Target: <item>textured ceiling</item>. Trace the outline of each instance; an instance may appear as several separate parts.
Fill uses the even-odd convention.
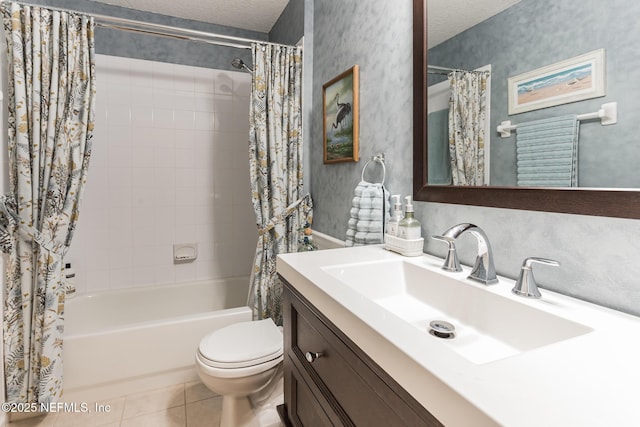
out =
[[[269,32],[290,0],[94,0],[102,3],[206,22],[218,24],[266,33]],[[519,2],[521,0],[428,0],[429,47],[434,46],[475,25]]]
[[[522,0],[427,0],[428,38],[428,46],[433,47],[463,31],[479,23],[521,1]]]
[[[93,0],[102,3],[188,19],[223,25],[265,33],[269,32],[290,0]]]

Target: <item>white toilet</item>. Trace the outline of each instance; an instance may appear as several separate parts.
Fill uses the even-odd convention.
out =
[[[273,382],[282,371],[281,366],[283,358],[283,336],[281,331],[270,318],[258,321],[242,322],[224,327],[204,337],[200,342],[196,356],[196,369],[201,380],[209,389],[223,396],[221,427],[243,427],[256,425],[249,396],[260,391]]]

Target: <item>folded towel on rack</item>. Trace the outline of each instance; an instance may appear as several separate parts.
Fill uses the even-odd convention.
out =
[[[389,193],[384,187],[383,183],[370,183],[365,181],[361,181],[354,190],[354,196],[350,213],[350,217],[346,234],[346,246],[356,246],[383,243],[385,223],[389,217]]]
[[[577,166],[578,156],[579,122],[576,115],[568,115],[548,119],[544,119],[518,124],[516,132],[516,142],[517,186],[539,186],[572,187],[577,186],[578,180]]]
[[[428,115],[428,153],[427,157],[428,163],[427,171],[429,184],[444,185],[451,184],[452,177],[451,168],[451,161],[449,145],[449,109],[445,109],[433,112]]]

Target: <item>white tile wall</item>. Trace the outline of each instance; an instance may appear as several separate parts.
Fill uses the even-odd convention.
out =
[[[248,156],[248,117],[250,86],[250,74],[100,55],[96,56],[97,81],[96,126],[88,181],[77,230],[66,260],[76,268],[78,293],[128,287],[245,275],[250,273],[257,237],[254,215],[250,200]],[[199,257],[193,264],[173,264],[172,244],[198,242]]]

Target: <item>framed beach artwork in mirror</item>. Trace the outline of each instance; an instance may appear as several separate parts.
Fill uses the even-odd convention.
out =
[[[593,98],[605,96],[604,59],[604,49],[599,49],[594,51],[509,78],[508,83],[508,111],[510,115]]]
[[[353,162],[358,162],[358,65],[354,66],[332,79],[323,85],[323,141],[324,163]]]

